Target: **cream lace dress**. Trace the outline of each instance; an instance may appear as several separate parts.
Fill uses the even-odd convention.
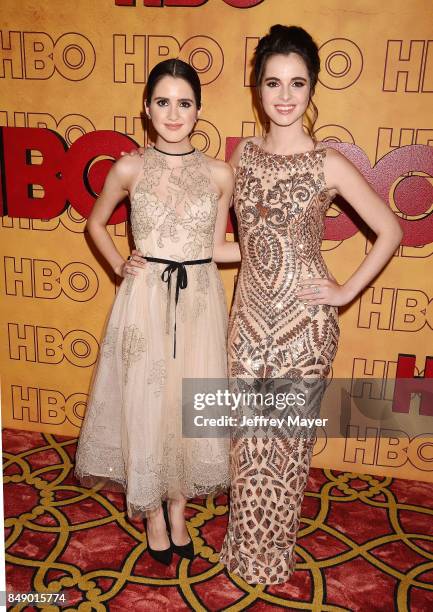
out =
[[[109,315],[77,449],[75,474],[86,487],[102,482],[106,488],[126,491],[127,509],[129,517],[142,516],[155,509],[167,498],[203,496],[226,488],[229,483],[227,439],[186,438],[182,436],[182,378],[223,378],[227,377],[226,354],[227,310],[223,286],[215,262],[185,266],[188,286],[179,290],[179,302],[175,305],[175,286],[179,270],[172,271],[171,290],[161,277],[168,263],[148,262],[136,277],[127,277],[122,282]],[[145,151],[142,171],[131,199],[131,222],[135,245],[144,255],[179,262],[212,257],[213,237],[219,196],[206,155],[198,151],[179,157],[165,155],[153,149]]]

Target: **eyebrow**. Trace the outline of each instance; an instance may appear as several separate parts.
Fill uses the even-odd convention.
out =
[[[181,98],[177,100],[181,102],[189,102],[193,103],[193,100],[188,98]],[[157,97],[155,97],[154,100],[168,100],[169,98],[170,97],[159,96]]]
[[[305,77],[299,76],[297,77],[293,77],[290,81],[301,80],[307,83],[307,79]],[[281,79],[277,78],[279,77],[274,77],[270,76],[265,78],[265,82],[272,80],[280,81]]]

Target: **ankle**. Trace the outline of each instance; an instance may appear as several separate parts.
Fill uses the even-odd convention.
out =
[[[167,505],[168,514],[171,520],[176,519],[174,520],[179,520],[184,517],[186,504],[186,499],[185,501],[179,500],[170,501]]]
[[[187,502],[188,501],[184,498],[178,499],[180,498],[175,498],[177,499],[171,499],[167,501],[167,508],[172,509],[180,510],[184,510]]]
[[[165,530],[165,521],[162,509],[159,511],[157,511],[148,516],[146,520],[147,527],[154,531],[158,531]]]

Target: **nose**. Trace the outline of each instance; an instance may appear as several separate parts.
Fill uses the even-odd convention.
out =
[[[174,121],[179,118],[179,110],[177,104],[170,104],[169,109],[168,119],[171,121]]]
[[[280,89],[280,98],[285,102],[286,102],[290,99],[291,95],[291,90],[289,85],[283,85]]]

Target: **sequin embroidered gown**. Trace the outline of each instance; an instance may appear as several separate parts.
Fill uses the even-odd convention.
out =
[[[224,290],[215,262],[187,266],[187,287],[180,290],[176,313],[176,358],[173,357],[176,270],[173,274],[170,296],[161,275],[168,264],[149,262],[136,277],[128,276],[122,281],[109,316],[78,446],[75,473],[86,487],[103,481],[106,488],[125,489],[129,517],[138,517],[156,509],[165,498],[204,496],[228,487],[229,441],[222,439],[190,439],[182,437],[182,378],[225,378],[227,374],[226,338],[228,318]],[[212,256],[214,229],[218,203],[218,193],[207,158],[198,151],[186,156],[170,157],[148,148],[144,154],[143,168],[131,200],[131,222],[135,245],[143,255],[179,261],[204,259]]]
[[[293,380],[322,379],[327,376],[336,352],[339,334],[337,308],[326,305],[306,306],[295,295],[297,281],[311,277],[327,278],[328,272],[320,251],[326,210],[330,203],[323,172],[326,149],[320,145],[310,152],[287,156],[271,154],[249,140],[245,145],[236,175],[235,190],[235,209],[238,221],[242,260],[229,327],[229,377],[234,378],[289,378]],[[295,543],[300,520],[300,511],[315,438],[277,437],[257,438],[233,435],[231,450],[231,468],[230,513],[228,529],[221,553],[221,559],[229,571],[241,576],[249,583],[279,583],[288,580],[295,567]]]

